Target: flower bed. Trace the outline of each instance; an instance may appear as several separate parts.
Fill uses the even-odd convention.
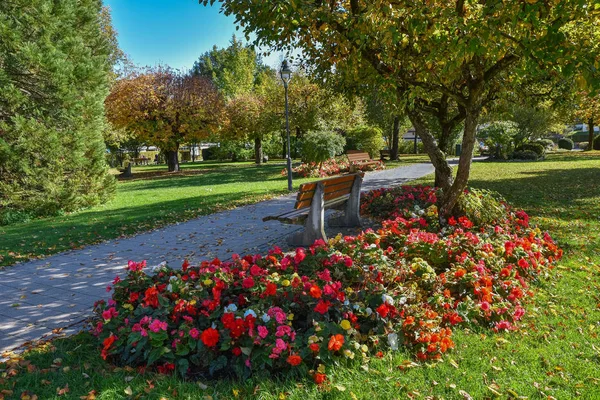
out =
[[[181,270],[159,265],[152,274],[146,273],[145,263],[129,263],[127,277],[114,279],[112,300],[97,302],[96,309],[99,319],[94,331],[100,340],[102,356],[120,364],[155,367],[160,372],[217,374],[227,372],[243,377],[260,370],[283,373],[310,374],[318,384],[327,381],[326,366],[340,359],[369,358],[406,345],[419,360],[437,359],[454,346],[451,330],[456,326],[482,326],[497,331],[515,330],[525,312],[525,300],[533,294],[530,284],[548,273],[562,253],[548,234],[529,226],[527,214],[514,210],[496,198],[492,203],[502,208],[502,217],[491,223],[476,225],[465,215],[442,230],[436,228],[435,191],[426,187],[406,188],[393,192],[375,191],[365,196],[364,209],[374,216],[387,217],[391,211],[393,219],[385,219],[377,232],[369,230],[355,237],[338,237],[286,255],[277,247],[265,255],[234,256],[232,262],[207,261],[198,266],[183,265]],[[487,194],[472,192],[467,204],[481,203]],[[481,219],[485,218],[474,206],[470,213]],[[389,208],[385,201],[392,201],[398,209]]]
[[[350,164],[345,156],[325,161],[319,169],[319,163],[303,163],[292,170],[293,174],[298,177],[308,177],[323,178],[349,172],[350,168]],[[378,160],[377,164],[364,165],[354,164],[359,171],[366,171],[381,170],[385,168],[384,162]],[[281,173],[283,176],[287,175],[287,170],[283,169]]]

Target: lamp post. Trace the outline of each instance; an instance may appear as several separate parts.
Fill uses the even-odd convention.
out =
[[[293,190],[292,183],[292,165],[290,145],[290,134],[289,121],[288,98],[288,84],[290,80],[292,72],[287,60],[284,60],[281,66],[280,75],[284,85],[285,91],[285,110],[286,122],[287,144],[287,164],[288,186],[288,190],[291,191]]]

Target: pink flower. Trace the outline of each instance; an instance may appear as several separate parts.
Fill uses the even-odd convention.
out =
[[[296,251],[296,253],[294,257],[294,261],[296,265],[297,265],[302,262],[305,258],[306,256],[305,252],[303,248],[297,248]]]
[[[268,329],[264,326],[259,326],[257,327],[258,333],[258,334],[263,340],[268,334]]]
[[[278,337],[282,337],[285,335],[286,335],[290,336],[291,332],[291,328],[289,326],[285,325],[281,325],[277,327],[276,336]]]
[[[490,308],[490,304],[486,301],[480,303],[480,307],[482,310],[487,312]]]
[[[514,314],[514,319],[517,321],[519,321],[525,313],[525,309],[521,307],[517,307]]]
[[[156,319],[152,321],[153,322],[149,325],[149,329],[153,332],[156,333],[160,330],[166,331],[168,327],[167,323]]]
[[[495,324],[495,330],[509,330],[513,329],[513,328],[510,322],[505,320],[504,320]]]
[[[109,320],[115,317],[119,314],[114,307],[112,307],[102,312],[102,316],[104,320]]]
[[[194,339],[198,339],[199,335],[200,334],[198,329],[194,328],[192,328],[189,332],[190,336]]]
[[[112,289],[110,285],[106,286],[106,292],[110,292]]]

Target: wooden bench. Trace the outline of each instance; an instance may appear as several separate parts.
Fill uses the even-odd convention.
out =
[[[371,159],[369,153],[357,150],[348,150],[347,153],[348,160],[350,164],[349,168],[350,172],[356,172],[359,166],[378,164],[378,161]]]
[[[262,221],[277,220],[284,223],[299,224],[304,223],[304,230],[293,234],[288,237],[288,243],[292,246],[310,246],[318,239],[327,240],[324,229],[324,210],[339,207],[346,203],[345,211],[342,216],[330,219],[327,223],[331,226],[343,226],[350,227],[361,226],[360,211],[360,195],[363,173],[356,173],[309,183],[301,184],[293,210],[279,215],[265,217]]]
[[[386,160],[386,156],[388,158],[391,158],[391,154],[390,150],[380,150],[380,160]]]

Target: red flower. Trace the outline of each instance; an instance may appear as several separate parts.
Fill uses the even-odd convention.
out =
[[[156,287],[152,286],[145,291],[144,302],[144,306],[149,307],[158,308],[159,304],[158,299],[158,295],[159,291]]]
[[[216,329],[212,328],[207,328],[209,329],[204,330],[201,335],[201,339],[204,345],[208,347],[215,347],[219,340],[219,333]]]
[[[386,318],[388,315],[390,311],[390,310],[386,303],[382,303],[376,310],[376,311],[382,318]]]
[[[325,374],[319,373],[315,373],[314,377],[313,378],[315,383],[319,385],[323,384],[327,379],[327,377]]]
[[[328,349],[331,351],[338,351],[343,345],[345,341],[344,336],[340,334],[335,334],[337,335],[332,335],[329,341],[328,345]]]
[[[182,270],[183,272],[187,271],[188,268],[190,264],[189,263],[187,259],[185,260],[184,261],[182,265]]]
[[[232,349],[232,353],[236,356],[240,356],[242,353],[242,352],[241,348],[237,347],[236,347]]]
[[[319,344],[315,343],[311,343],[309,346],[310,350],[316,353],[319,352],[320,348]]]
[[[320,300],[316,305],[314,309],[317,312],[323,315],[328,312],[331,303],[328,301],[326,301]]]
[[[242,282],[242,287],[246,289],[252,288],[253,287],[255,283],[252,277],[246,277]]]
[[[268,284],[267,282],[266,288],[264,294],[268,296],[272,296],[276,295],[277,287],[277,285],[273,283],[269,282]]]
[[[302,359],[300,356],[293,354],[289,356],[288,357],[286,361],[290,364],[290,365],[295,366],[299,365],[302,361]]]
[[[523,268],[527,268],[529,267],[529,263],[523,258],[520,258],[518,262],[519,267]]]

